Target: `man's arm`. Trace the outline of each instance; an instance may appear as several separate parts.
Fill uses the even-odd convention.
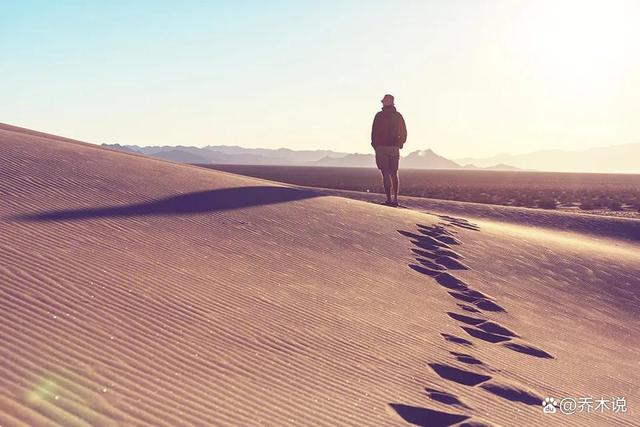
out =
[[[376,114],[373,121],[371,135],[371,143],[372,147],[375,147],[375,142],[376,136],[375,138],[376,132],[377,124],[379,116],[380,113],[376,113]]]
[[[405,122],[402,115],[398,113],[399,120],[398,139],[399,137],[400,148],[402,148],[407,138],[407,131]]]

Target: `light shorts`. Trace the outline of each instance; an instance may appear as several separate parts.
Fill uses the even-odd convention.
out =
[[[395,146],[379,146],[375,148],[376,156],[376,164],[379,169],[384,173],[388,173],[397,172],[399,166],[399,162],[400,152],[399,147]]]

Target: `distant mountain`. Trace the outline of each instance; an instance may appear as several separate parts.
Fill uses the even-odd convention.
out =
[[[139,152],[135,149],[131,148],[127,146],[123,146],[119,144],[102,144],[102,146],[103,146],[120,151],[136,153]]]
[[[293,150],[284,148],[278,149],[250,149],[237,146],[209,146],[205,147],[173,146],[163,146],[141,147],[129,145],[125,146],[117,144],[102,144],[106,147],[123,151],[138,153],[178,162],[189,163],[214,164],[263,165],[329,166],[338,167],[375,167],[375,154],[352,154],[336,152],[329,150]],[[413,151],[401,159],[401,166],[405,168],[426,169],[461,169],[460,164],[439,155],[430,149]],[[468,165],[464,168],[504,170],[513,170],[518,169],[507,165],[500,165],[487,168],[478,168],[472,165]]]
[[[250,155],[254,155],[272,159],[277,159],[281,161],[286,161],[291,165],[293,161],[297,164],[315,161],[325,157],[334,158],[344,157],[348,153],[336,152],[329,150],[293,150],[286,148],[272,149],[250,148],[245,148],[237,146],[228,146],[223,145],[219,146],[210,146],[204,147],[205,149],[229,155],[237,155],[241,156]]]
[[[461,167],[460,165],[453,161],[439,155],[430,149],[425,150],[420,150],[409,153],[406,157],[402,158],[401,162],[403,168],[430,169],[457,169]]]
[[[152,156],[155,157],[176,162],[187,163],[206,163],[206,159],[204,156],[200,156],[191,152],[177,149],[177,150],[160,151],[153,154]]]
[[[430,149],[426,150],[419,150],[411,152],[406,156],[401,158],[401,166],[404,168],[429,169],[457,169],[462,167],[458,164],[437,154]],[[341,158],[324,158],[312,164],[316,166],[362,167],[373,167],[375,164],[375,154],[350,154]]]
[[[191,163],[232,164],[265,165],[303,165],[325,158],[341,158],[349,154],[328,150],[292,150],[284,148],[278,149],[256,149],[233,146],[209,146],[205,147],[173,146],[160,146],[142,147],[131,145],[124,146],[117,144],[103,144],[103,146],[121,151],[134,152],[178,162]]]
[[[472,164],[467,164],[463,167],[466,169],[475,170],[483,170],[506,171],[521,171],[522,169],[512,166],[504,164],[499,164],[491,166],[483,167],[479,167]]]
[[[502,163],[515,166],[522,169],[530,169],[561,172],[590,172],[613,173],[640,173],[640,143],[593,148],[575,151],[551,150],[539,151],[525,154],[515,155],[504,154],[486,158],[466,158],[456,159],[456,162],[463,164],[471,163],[477,166],[488,166]]]
[[[349,167],[371,167],[375,166],[375,158],[373,154],[365,154],[353,153],[340,158],[335,158],[325,157],[318,161],[309,163],[308,165],[313,166]]]

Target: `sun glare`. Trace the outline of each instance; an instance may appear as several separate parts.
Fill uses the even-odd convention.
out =
[[[522,37],[516,47],[525,58],[531,68],[530,72],[534,78],[543,80],[550,92],[581,96],[611,95],[620,90],[625,81],[638,67],[638,56],[636,51],[640,36],[635,20],[640,10],[638,3],[629,1],[572,1],[530,2],[524,10],[521,27],[516,29]]]

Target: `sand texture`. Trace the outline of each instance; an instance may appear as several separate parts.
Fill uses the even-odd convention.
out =
[[[484,426],[640,426],[640,240],[637,221],[562,214],[562,218],[530,210],[405,198],[406,209],[394,209],[368,202],[371,196],[299,188],[120,152],[0,124],[0,426],[251,426],[255,425],[362,426]],[[572,414],[543,414],[541,400],[546,397],[626,398],[627,412],[595,411]]]

